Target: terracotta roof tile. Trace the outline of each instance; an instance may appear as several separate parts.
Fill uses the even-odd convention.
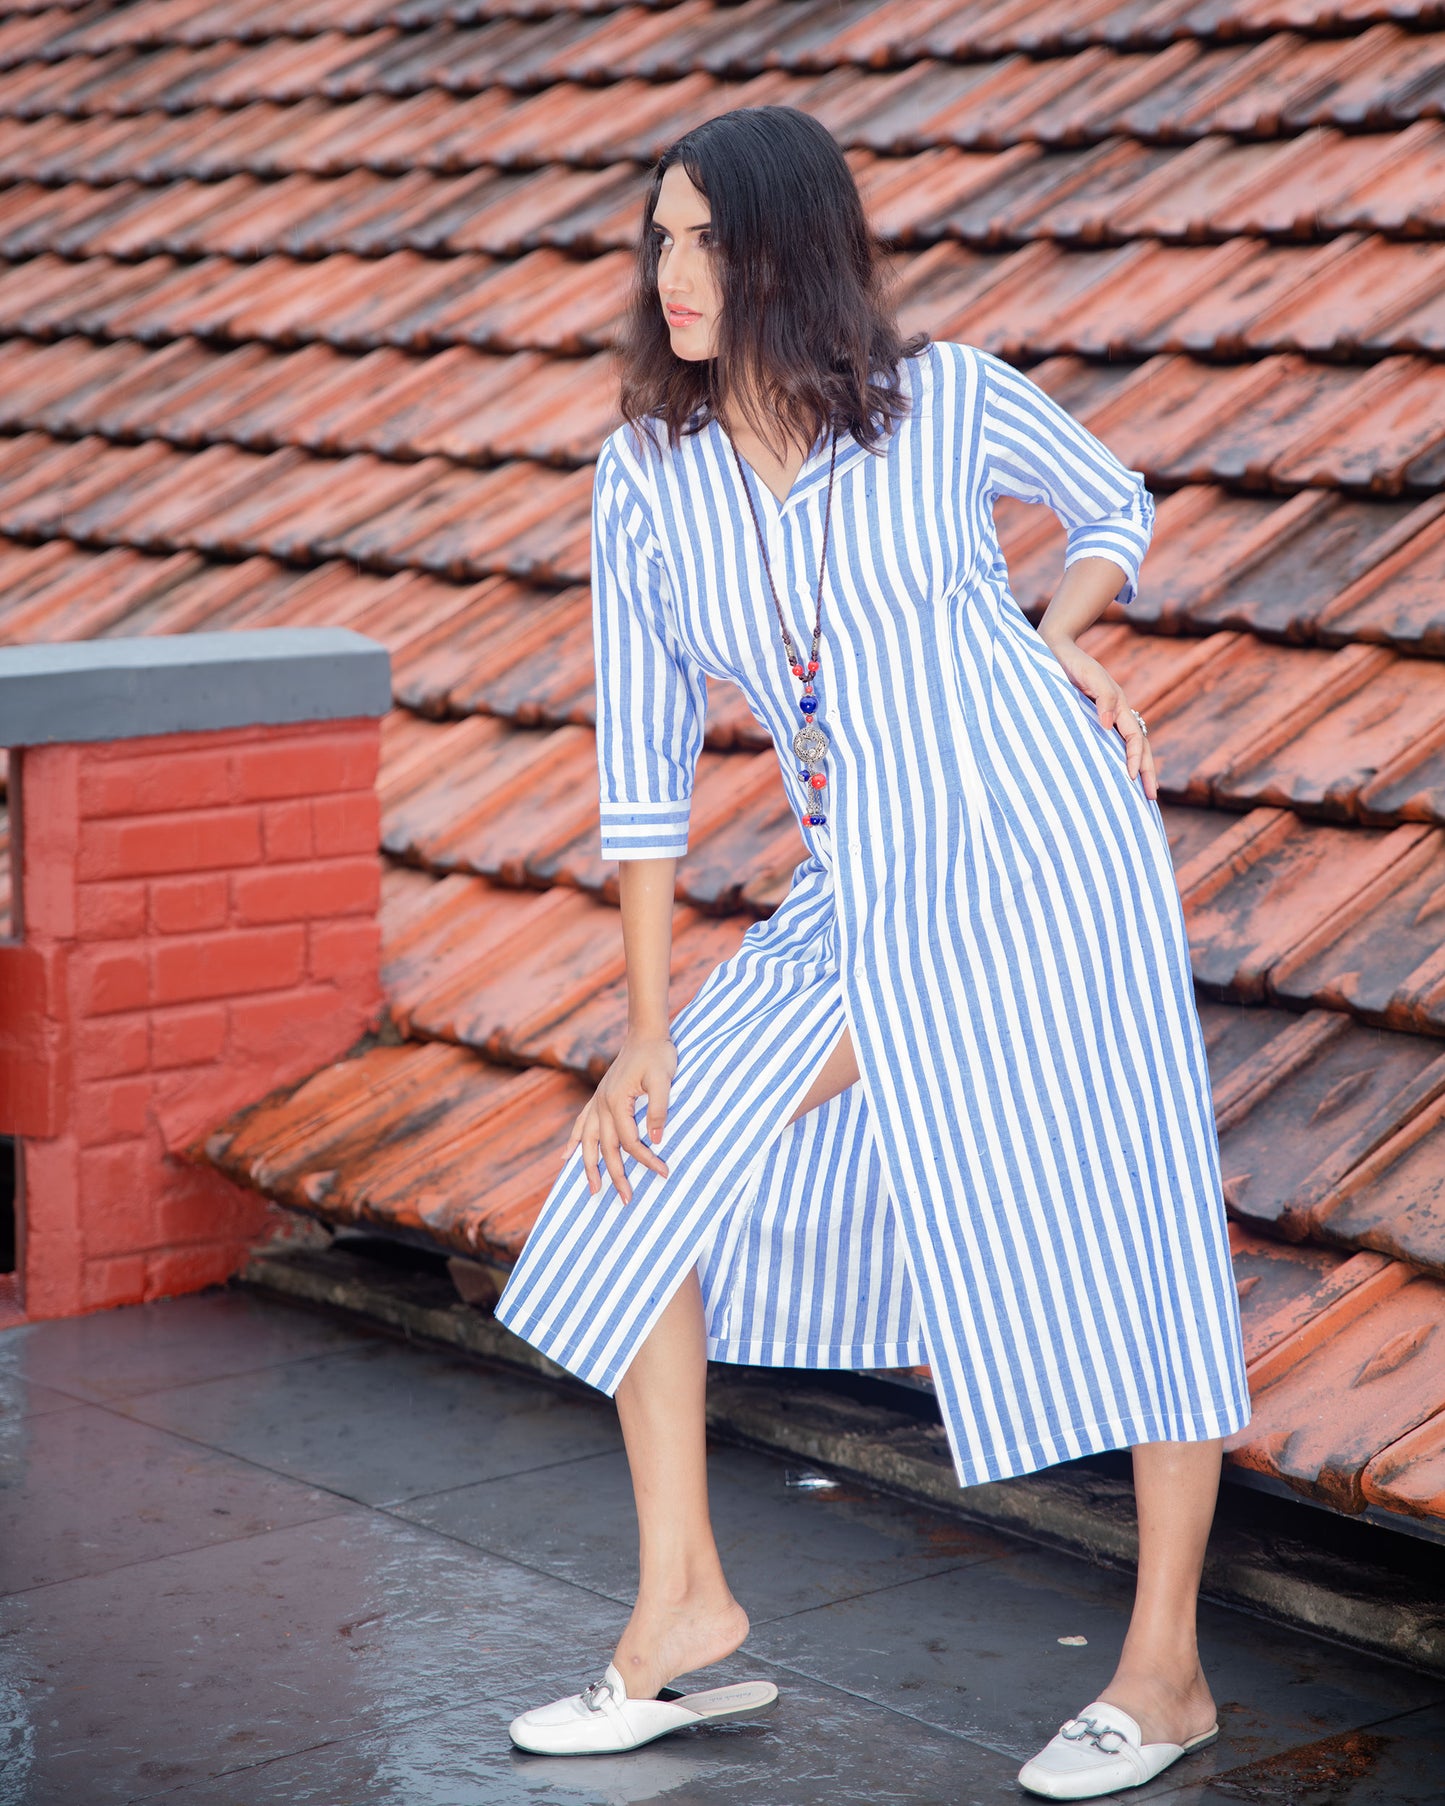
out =
[[[1356,70],[1336,86],[1328,99],[1330,117],[1348,129],[1377,129],[1407,125],[1425,114],[1439,115],[1441,99],[1445,92],[1445,48],[1436,37],[1421,39],[1382,25],[1367,35],[1374,38],[1379,32],[1383,48],[1379,59]],[[1384,40],[1384,33],[1392,33],[1387,45]]]
[[[359,1149],[355,1179],[343,1195],[343,1207],[354,1208],[356,1221],[394,1233],[401,1226],[431,1243],[510,1262],[516,1255],[558,1168],[560,1150],[589,1091],[570,1076],[540,1071],[509,1075],[497,1088],[496,1070],[478,1064],[478,1078],[488,1081],[436,1126],[422,1144],[407,1148],[388,1170],[377,1171],[364,1143]],[[477,1194],[474,1177],[483,1162],[489,1178],[485,1193]]]
[[[1337,915],[1326,918],[1270,971],[1271,993],[1288,1002],[1313,1002],[1354,1012],[1371,1021],[1403,1030],[1445,1034],[1445,966],[1441,954],[1441,913],[1445,906],[1445,836],[1433,830],[1353,897]]]
[[[730,810],[724,818],[704,822],[703,831],[692,834],[689,854],[680,862],[678,876],[679,893],[688,900],[715,912],[746,907],[759,912],[769,911],[780,901],[796,866],[807,857],[807,850],[778,778],[777,760],[770,752],[757,754],[747,779],[734,778],[731,768],[745,763],[737,755],[727,761],[719,779]]]
[[[1355,636],[1326,627],[1342,588],[1389,559],[1394,549],[1410,544],[1430,519],[1431,503],[1384,502],[1343,497],[1327,491],[1305,491],[1283,503],[1261,504],[1257,530],[1237,543],[1233,566],[1210,573],[1185,611],[1190,625],[1240,627],[1293,639],[1318,638],[1331,644]],[[1387,638],[1382,622],[1381,631],[1361,633],[1360,638]]]
[[[1445,204],[1442,200],[1442,177],[1445,173],[1445,128],[1435,121],[1415,125],[1393,142],[1411,141],[1410,154],[1384,164],[1351,187],[1338,201],[1322,210],[1320,223],[1326,230],[1367,221],[1384,231],[1404,233],[1438,233],[1445,224]]]
[[[1445,1093],[1445,1051],[1440,1040],[1362,1026],[1335,1012],[1317,1009],[1297,1018],[1232,1075],[1229,1090],[1216,1103],[1226,1195],[1232,1213],[1247,1224],[1300,1240],[1309,1233],[1310,1214],[1353,1167],[1376,1151],[1417,1112]]]
[[[1388,1264],[1379,1254],[1361,1253],[1350,1255],[1326,1247],[1293,1245],[1262,1237],[1233,1222],[1230,1226],[1230,1241],[1240,1305],[1247,1363],[1253,1366],[1260,1358],[1366,1280],[1381,1272]]]
[[[1229,580],[1240,562],[1242,548],[1253,545],[1283,508],[1294,505],[1273,499],[1227,494],[1207,485],[1186,486],[1158,499],[1154,537],[1150,548],[1148,581],[1128,608],[1128,618],[1146,628],[1158,628],[1171,633],[1206,619],[1202,612],[1210,597]]]
[[[590,730],[569,724],[538,736],[519,730],[487,773],[487,790],[474,807],[439,832],[416,842],[416,850],[427,863],[481,873],[505,883],[522,884],[529,880],[533,862],[595,827],[597,817],[595,748]]]
[[[393,1021],[405,1032],[409,1029],[411,1009],[453,973],[464,950],[470,950],[479,937],[494,938],[522,920],[539,899],[534,893],[501,889],[478,878],[457,874],[440,878],[418,869],[389,865],[384,872],[381,904],[382,974]]]
[[[1257,1087],[1261,1069],[1258,1057],[1268,1046],[1293,1030],[1295,1016],[1274,1007],[1224,1004],[1202,994],[1196,998],[1218,1114]],[[1172,825],[1183,811],[1168,805]]]
[[[1152,710],[1156,703],[1176,690],[1192,688],[1215,661],[1240,642],[1237,635],[1224,633],[1197,638],[1176,638],[1138,632],[1129,622],[1094,625],[1080,636],[1079,643],[1116,676],[1132,703],[1142,710]]]
[[[595,1084],[617,1053],[626,1027],[627,1001],[625,978],[618,977],[554,1014],[546,1005],[525,1031],[515,1028],[507,1043],[518,1058],[541,1061],[573,1071]],[[752,916],[736,915],[714,918],[679,909],[674,920],[669,1008],[675,1013],[686,1003],[717,964],[737,951]]]
[[[379,1130],[389,1117],[393,1133],[406,1112],[425,1100],[432,1086],[453,1082],[474,1069],[475,1063],[464,1050],[436,1045],[417,1047],[378,1047],[357,1060],[326,1068],[292,1092],[284,1102],[254,1115],[237,1130],[212,1136],[207,1151],[213,1159],[224,1158],[229,1170],[261,1186],[283,1186],[317,1167],[357,1129],[358,1119],[373,1114]]]
[[[1216,656],[1191,673],[1191,681],[1155,700],[1150,717],[1151,734],[1157,739],[1156,751],[1176,775],[1167,786],[1172,799],[1202,803],[1212,800],[1213,785],[1271,725],[1286,720],[1299,708],[1310,709],[1326,700],[1359,658],[1359,649],[1349,648],[1342,654],[1273,645],[1248,636],[1221,642]],[[1337,677],[1336,660],[1342,656],[1350,660]]]
[[[1341,820],[1361,813],[1361,792],[1378,773],[1390,771],[1402,755],[1409,754],[1411,770],[1422,751],[1445,737],[1445,668],[1402,660],[1381,648],[1351,646],[1332,656],[1328,680],[1261,729],[1212,781],[1213,796],[1227,807],[1263,801]]]
[[[27,434],[13,444],[32,446],[35,463],[23,473],[7,473],[0,464],[0,479],[4,492],[0,507],[0,530],[21,537],[39,537],[75,531],[75,521],[85,521],[93,496],[112,495],[175,472],[175,459],[166,448],[155,445],[117,450],[90,439],[43,445],[43,436]]]
[[[622,976],[624,969],[619,912],[563,886],[543,893],[527,893],[525,906],[494,917],[491,897],[483,905],[481,932],[472,933],[410,1011],[410,1024],[420,1032],[459,1042],[506,1061],[566,1065],[548,1039],[549,1026]]]
[[[1061,524],[1049,509],[1004,497],[995,505],[995,519],[1010,578],[1010,586],[1025,613],[1035,622],[1048,602],[1063,567],[1065,540]]]
[[[2,632],[7,643],[99,637],[123,624],[129,633],[138,614],[162,604],[178,584],[195,577],[203,567],[194,553],[159,561],[124,549],[89,555],[61,540],[39,548],[24,548],[22,557],[36,562],[24,573],[6,559],[0,570],[6,601]]]
[[[378,787],[382,808],[382,840],[405,846],[414,832],[425,832],[430,823],[444,819],[444,802],[436,787],[450,783],[458,796],[467,797],[468,769],[483,768],[508,732],[499,720],[473,716],[443,726],[394,707],[382,723],[382,756]]]
[[[1162,801],[1159,806],[1175,869],[1181,869],[1206,847],[1235,825],[1237,818],[1218,810]],[[1210,1005],[1218,1019],[1218,1026],[1235,1030],[1246,1017],[1274,1020],[1275,1012],[1259,1010],[1252,1011]]]
[[[448,624],[445,633],[421,638],[393,664],[393,692],[406,707],[434,715],[469,712],[474,707],[494,713],[512,712],[493,706],[497,687],[512,669],[572,631],[583,603],[577,591],[542,592],[506,579],[491,579],[466,592],[476,599],[464,618]]]
[[[1438,1360],[1426,1354],[1445,1312],[1445,1285],[1394,1262],[1356,1286],[1263,1357],[1251,1372],[1252,1422],[1226,1442],[1235,1460],[1347,1511],[1359,1511],[1366,1503],[1360,1475],[1382,1446],[1396,1441],[1445,1408],[1445,1385]]]
[[[332,1220],[382,1224],[393,1229],[431,1229],[443,1242],[473,1253],[485,1248],[513,1254],[521,1239],[513,1214],[520,1203],[534,1211],[544,1190],[545,1149],[555,1168],[557,1143],[587,1093],[562,1075],[522,1074],[485,1063],[463,1049],[434,1045],[382,1049],[324,1070],[283,1103],[256,1113],[235,1134],[214,1136],[207,1150],[223,1169],[304,1209],[323,1208]],[[457,1210],[452,1178],[456,1165],[475,1167],[483,1147],[496,1180],[483,1203],[472,1203],[464,1219]]]
[[[1369,831],[1305,823],[1291,813],[1260,808],[1247,813],[1178,871],[1196,981],[1212,992],[1246,1001],[1262,1001],[1273,965],[1323,922],[1350,908],[1358,893],[1408,852],[1428,830],[1418,826]]]
[[[1283,485],[1323,483],[1333,486],[1365,487],[1391,495],[1408,486],[1426,486],[1432,479],[1419,465],[1445,441],[1445,367],[1421,359],[1391,358],[1360,376],[1333,408],[1307,422],[1306,430],[1272,461],[1271,477]]]
[[[1445,1273],[1445,1178],[1442,1174],[1440,1124],[1445,1115],[1445,1103],[1438,1099],[1411,1117],[1403,1126],[1327,1191],[1310,1212],[1311,1233],[1405,1259],[1440,1274]]]
[[[1359,793],[1359,815],[1370,822],[1393,819],[1437,820],[1445,808],[1445,755],[1439,733],[1432,732],[1414,745],[1403,748]]]
[[[1421,1519],[1434,1519],[1445,1513],[1445,1425],[1438,1416],[1427,1421],[1380,1452],[1365,1468],[1360,1478],[1360,1491],[1365,1503]]]
[[[504,647],[492,639],[484,665],[450,690],[449,707],[462,711],[483,710],[513,719],[523,725],[552,724],[570,720],[592,722],[595,681],[591,611],[586,590],[561,591],[557,605],[542,612],[533,603],[520,633],[508,637]]]

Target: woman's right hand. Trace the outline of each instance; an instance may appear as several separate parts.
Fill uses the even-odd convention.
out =
[[[675,1047],[667,1034],[641,1036],[629,1034],[591,1099],[578,1116],[563,1158],[580,1145],[591,1194],[595,1195],[601,1187],[600,1166],[604,1164],[623,1201],[631,1203],[632,1193],[622,1162],[623,1151],[665,1178],[669,1169],[639,1135],[634,1107],[643,1094],[648,1100],[647,1123],[648,1138],[655,1146],[661,1140],[677,1058]]]

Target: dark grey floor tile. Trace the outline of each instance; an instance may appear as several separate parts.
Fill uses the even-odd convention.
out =
[[[29,1415],[36,1415],[73,1407],[81,1401],[75,1396],[35,1382],[16,1369],[0,1365],[0,1422]]]
[[[377,1341],[353,1351],[146,1395],[124,1405],[135,1417],[205,1441],[213,1446],[369,1503],[381,1503],[614,1449],[621,1443],[614,1410],[604,1401],[511,1376],[474,1362],[397,1342]]]
[[[313,1310],[239,1290],[214,1292],[32,1324],[0,1332],[0,1368],[82,1398],[102,1402],[221,1375],[250,1373],[276,1363],[295,1360],[377,1339],[376,1333]]]
[[[8,1593],[244,1537],[348,1509],[336,1497],[92,1405],[76,1404],[73,1408],[0,1422],[0,1592]]]
[[[709,1463],[710,1499],[718,1543],[732,1588],[756,1624],[871,1589],[991,1557],[1014,1546],[975,1526],[846,1484],[800,1485],[795,1464],[733,1447],[715,1448]],[[637,1580],[637,1527],[625,1455],[620,1453],[410,1500],[401,1514],[630,1603]]]
[[[779,1702],[764,1718],[682,1732],[631,1753],[599,1757],[543,1758],[512,1751],[504,1730],[508,1716],[548,1694],[508,1687],[474,1707],[403,1726],[378,1726],[375,1732],[164,1796],[180,1806],[327,1806],[366,1800],[369,1806],[639,1806],[652,1802],[676,1802],[676,1806],[933,1806],[1017,1806],[1016,1763],[831,1689],[786,1679]]]
[[[1445,1796],[1445,1711],[1436,1706],[1361,1729],[1305,1743],[1276,1755],[1230,1769],[1205,1783],[1187,1782],[1163,1796],[1170,1806],[1337,1806],[1437,1806]]]
[[[1132,1595],[1132,1576],[1100,1570],[1071,1558],[1024,1546],[1011,1555],[764,1625],[749,1642],[753,1651],[1024,1760],[1107,1684],[1121,1645]],[[1202,1657],[1219,1705],[1224,1736],[1186,1761],[1199,1780],[1294,1746],[1438,1700],[1445,1694],[1443,1682],[1206,1603],[1200,1613]],[[1164,1777],[1129,1796],[1141,1802],[1178,1784]],[[1085,1636],[1084,1648],[1060,1644],[1064,1636]]]
[[[0,1725],[8,1721],[8,1747],[0,1748],[3,1806],[106,1806],[208,1779],[223,1770],[465,1707],[475,1714],[479,1740],[499,1736],[495,1713],[485,1703],[496,1684],[556,1671],[558,1651],[576,1651],[584,1680],[601,1669],[615,1629],[615,1611],[584,1593],[378,1513],[348,1509],[338,1517],[0,1599]]]

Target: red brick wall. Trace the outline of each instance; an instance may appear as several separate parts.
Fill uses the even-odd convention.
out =
[[[0,946],[0,1130],[23,1135],[22,1299],[29,1316],[63,1315],[195,1288],[227,1277],[266,1222],[266,1206],[209,1170],[177,1158],[220,1119],[343,1054],[379,1017],[377,721],[369,719],[24,749],[16,759],[20,803],[19,942]]]

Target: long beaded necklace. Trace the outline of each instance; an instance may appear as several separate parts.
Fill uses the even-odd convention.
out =
[[[799,775],[808,799],[806,820],[809,826],[820,827],[828,821],[821,805],[821,795],[828,781],[823,767],[829,747],[828,737],[817,717],[818,701],[812,681],[818,672],[821,635],[821,604],[827,554],[838,435],[833,431],[822,544],[815,597],[814,623],[808,660],[800,658],[785,621],[771,571],[766,545],[751,491],[736,445],[729,440],[757,535],[763,567],[766,574],[788,666],[803,685],[798,705],[804,721],[792,738],[792,750],[800,762]]]

